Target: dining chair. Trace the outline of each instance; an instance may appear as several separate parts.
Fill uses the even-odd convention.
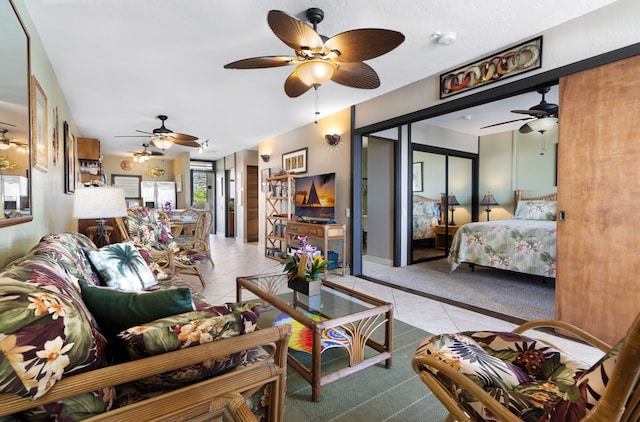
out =
[[[193,238],[195,231],[195,226],[198,219],[200,215],[200,211],[190,208],[182,211],[177,215],[176,221],[180,229],[180,234],[175,229],[173,232],[177,242],[180,243],[184,243],[189,240]],[[172,223],[173,228],[174,223]]]
[[[209,261],[214,268],[214,264],[209,247],[209,238],[213,223],[213,212],[206,210],[199,213],[198,219],[196,220],[194,234],[193,238],[182,243],[178,243],[179,250],[174,255],[175,274],[179,273],[196,275],[200,280],[203,287],[205,286],[205,281],[200,270],[200,265]]]
[[[600,421],[637,422],[640,418],[640,313],[635,319],[625,337],[612,347],[576,326],[557,320],[530,321],[509,332],[482,331],[434,335],[420,342],[412,361],[413,369],[450,413],[446,420],[469,421]],[[601,350],[604,354],[599,361],[590,366],[577,360],[547,341],[523,335],[523,333],[541,327],[550,327],[563,333],[568,333]]]

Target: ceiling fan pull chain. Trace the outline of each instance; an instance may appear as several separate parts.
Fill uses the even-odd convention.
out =
[[[540,155],[544,155],[546,149],[545,144],[545,131],[541,131],[542,136],[541,143],[541,150]]]
[[[318,86],[314,86],[315,90],[315,119],[314,123],[317,124],[318,124],[318,117],[320,113],[319,110]]]

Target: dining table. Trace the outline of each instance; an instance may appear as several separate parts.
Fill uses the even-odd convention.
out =
[[[171,232],[175,240],[182,235],[192,235],[194,231],[197,219],[192,216],[182,216],[179,214],[173,214],[169,216]]]

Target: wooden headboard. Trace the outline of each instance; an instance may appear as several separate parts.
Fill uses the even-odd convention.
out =
[[[447,198],[445,193],[441,193],[439,199],[434,199],[425,197],[418,195],[413,194],[413,203],[420,202],[439,202],[440,214],[439,224],[443,224],[444,219],[447,215],[447,205],[446,200]]]
[[[518,205],[518,203],[522,200],[544,200],[557,201],[557,192],[552,194],[542,196],[527,198],[522,197],[522,190],[515,190],[514,193],[514,214],[517,209]]]

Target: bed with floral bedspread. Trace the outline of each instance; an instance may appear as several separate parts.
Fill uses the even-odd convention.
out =
[[[442,211],[441,213],[442,199],[432,199],[413,194],[413,200],[412,213],[413,217],[412,222],[412,240],[417,240],[430,239],[435,238],[435,227],[441,223]]]
[[[544,200],[524,200],[519,202],[514,219],[484,222],[476,222],[463,225],[458,230],[452,241],[449,253],[448,260],[451,266],[449,271],[454,271],[462,262],[551,278],[556,278],[556,201]]]

